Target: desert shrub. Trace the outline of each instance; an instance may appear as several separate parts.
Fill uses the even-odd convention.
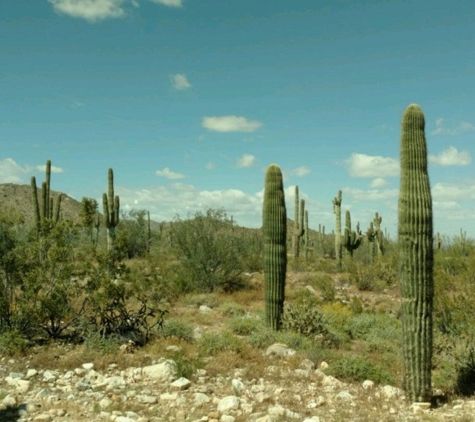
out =
[[[100,355],[112,355],[117,353],[120,347],[123,342],[119,335],[114,335],[104,336],[100,333],[91,331],[86,334],[83,344],[85,349],[88,353],[97,353]]]
[[[295,304],[289,304],[285,306],[282,321],[282,328],[285,330],[291,331],[310,337],[314,337],[317,335],[323,335],[327,333],[326,321],[316,302],[317,301],[305,301]]]
[[[342,355],[330,364],[327,373],[334,376],[340,380],[352,382],[360,382],[366,380],[371,380],[379,384],[394,384],[394,378],[383,366],[372,363],[368,358],[363,356],[347,355]]]
[[[217,290],[230,291],[242,289],[245,285],[241,276],[245,269],[243,258],[247,254],[246,243],[242,237],[235,234],[235,224],[233,220],[228,218],[223,209],[216,210],[208,209],[205,213],[198,211],[186,220],[182,220],[177,216],[173,228],[173,238],[182,267],[181,279],[184,291],[211,292]]]
[[[229,317],[234,316],[242,316],[246,314],[244,307],[234,302],[225,302],[219,306],[225,316]]]
[[[335,299],[336,292],[333,280],[331,276],[327,274],[320,274],[315,277],[312,284],[316,287],[321,291],[322,297],[324,302],[333,302]]]
[[[475,349],[473,345],[473,332],[468,334],[461,335],[445,334],[436,329],[434,337],[434,360],[433,383],[434,387],[442,389],[445,393],[472,396],[475,392]]]
[[[198,339],[197,343],[197,347],[201,354],[207,356],[212,356],[225,351],[231,351],[239,353],[242,349],[242,344],[240,340],[235,336],[231,333],[227,331],[223,331],[221,332],[211,332],[205,333],[202,337]]]
[[[183,377],[189,379],[195,374],[197,370],[204,367],[204,363],[202,359],[198,356],[191,356],[187,355],[182,351],[175,351],[168,357],[175,362],[176,374],[177,377]]]
[[[371,291],[378,292],[383,290],[385,286],[384,282],[380,280],[377,269],[373,266],[357,265],[353,267],[353,270],[350,275],[350,282],[355,285],[361,291]]]
[[[189,324],[182,321],[171,318],[165,320],[161,328],[160,335],[164,337],[169,337],[178,339],[190,342],[194,339],[193,332],[193,327]]]
[[[146,218],[147,214],[146,210],[141,210],[132,209],[128,213],[122,212],[116,231],[116,238],[114,244],[122,259],[130,259],[134,257],[143,257],[147,255],[148,247],[148,223]]]
[[[21,355],[25,354],[29,347],[28,342],[18,331],[8,331],[0,334],[0,355],[12,356],[17,355]]]
[[[243,336],[247,336],[257,330],[258,322],[255,318],[252,318],[248,316],[234,316],[226,321],[226,324],[233,333],[239,335]]]

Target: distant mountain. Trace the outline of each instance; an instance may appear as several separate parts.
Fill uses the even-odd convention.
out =
[[[3,210],[13,210],[22,216],[26,222],[31,222],[33,225],[33,212],[31,188],[30,185],[22,185],[7,183],[9,184],[0,184],[0,205]],[[61,207],[61,215],[63,219],[70,219],[75,222],[79,223],[80,221],[79,213],[81,208],[81,202],[74,199],[63,193],[62,192]],[[51,190],[51,195],[56,201],[56,197],[60,192]],[[41,204],[41,189],[37,189],[37,193],[38,199]]]

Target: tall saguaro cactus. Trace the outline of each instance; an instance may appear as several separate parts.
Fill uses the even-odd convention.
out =
[[[295,194],[294,217],[294,227],[292,241],[293,239],[293,254],[294,258],[298,258],[300,251],[300,240],[304,233],[304,224],[305,204],[305,200],[303,199],[300,200],[300,207],[299,204],[299,190],[298,186],[295,186]]]
[[[265,313],[267,325],[274,330],[279,330],[281,326],[282,317],[285,295],[285,288],[287,257],[286,240],[287,230],[286,225],[287,221],[285,201],[282,173],[278,165],[272,164],[266,169],[263,208],[264,259],[265,297]]]
[[[119,213],[120,203],[119,196],[114,196],[113,170],[110,167],[108,170],[108,194],[104,193],[103,196],[103,208],[104,222],[107,229],[107,246],[109,251],[112,250],[115,237],[115,228],[119,222]]]
[[[335,256],[337,260],[337,268],[341,270],[342,262],[342,250],[341,227],[341,213],[342,191],[339,189],[338,196],[333,199],[333,211],[335,214]]]
[[[423,112],[417,104],[410,104],[403,113],[400,152],[401,175],[398,208],[398,242],[400,262],[402,305],[403,350],[404,366],[404,386],[408,398],[414,401],[431,401],[431,375],[433,340],[433,321],[432,317],[434,288],[433,277],[433,253],[432,240],[433,236],[432,201],[427,166],[427,149],[425,135],[425,121]]]
[[[61,201],[62,196],[59,192],[55,203],[50,195],[51,169],[51,160],[47,159],[46,163],[45,178],[46,180],[42,182],[41,193],[41,208],[38,199],[36,182],[36,178],[32,175],[31,182],[31,188],[33,208],[33,214],[36,232],[39,239],[42,228],[47,220],[54,225],[59,221]]]

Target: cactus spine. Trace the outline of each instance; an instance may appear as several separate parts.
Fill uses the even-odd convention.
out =
[[[274,330],[279,330],[281,325],[285,293],[286,268],[287,264],[286,234],[286,209],[282,174],[280,168],[275,164],[271,164],[266,170],[264,194],[263,209],[264,258],[265,296],[265,313],[267,325]]]
[[[402,119],[401,150],[400,154],[401,176],[398,209],[398,242],[400,261],[404,369],[404,385],[408,398],[414,401],[431,401],[431,377],[433,334],[433,321],[432,317],[434,289],[433,276],[433,252],[432,241],[433,237],[432,204],[430,185],[427,169],[427,149],[424,129],[425,125],[424,115],[419,105],[411,104],[404,111]]]
[[[342,262],[342,250],[341,227],[341,213],[342,191],[339,189],[338,196],[333,199],[333,211],[335,214],[336,223],[335,224],[335,256],[337,260],[337,268],[341,270]]]
[[[294,216],[294,220],[293,243],[293,257],[298,259],[300,251],[300,240],[304,233],[304,221],[305,207],[305,203],[304,199],[300,200],[300,208],[299,205],[299,190],[298,186],[295,186],[295,193]]]
[[[342,243],[347,251],[349,256],[352,257],[354,252],[360,245],[362,241],[361,231],[358,223],[355,231],[351,231],[351,217],[350,212],[348,209],[345,214],[345,229]]]
[[[103,207],[104,223],[107,229],[107,245],[108,251],[111,251],[113,247],[115,236],[115,228],[119,222],[119,213],[120,203],[119,196],[114,196],[113,170],[110,167],[108,170],[108,194],[104,193],[103,196]]]
[[[41,208],[39,203],[37,193],[36,178],[32,175],[31,182],[31,188],[33,208],[33,215],[36,233],[37,233],[37,240],[40,236],[41,230],[45,228],[45,223],[48,221],[54,225],[59,221],[60,215],[60,208],[62,195],[59,193],[55,203],[53,199],[50,195],[51,169],[51,160],[46,160],[46,167],[45,176],[46,180],[42,182],[41,193]]]

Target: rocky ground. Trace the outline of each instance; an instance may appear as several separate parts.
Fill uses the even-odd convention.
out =
[[[325,373],[326,365],[323,361],[318,369],[310,360],[302,359],[284,345],[275,344],[267,349],[264,361],[267,365],[264,372],[267,376],[256,378],[244,368],[234,370],[232,375],[225,377],[209,375],[206,369],[199,369],[188,379],[177,377],[174,360],[161,358],[148,365],[123,369],[112,363],[98,370],[93,363],[84,363],[70,369],[55,369],[55,360],[51,357],[51,369],[36,369],[26,361],[2,358],[0,372],[0,421],[50,421],[54,422],[93,421],[141,422],[178,421],[257,421],[261,422],[282,421],[328,422],[333,421],[475,421],[475,398],[442,403],[436,408],[428,409],[428,404],[411,404],[406,401],[401,390],[391,386],[376,386],[370,379],[361,384],[346,384]],[[285,365],[288,359],[298,360],[297,367]]]

